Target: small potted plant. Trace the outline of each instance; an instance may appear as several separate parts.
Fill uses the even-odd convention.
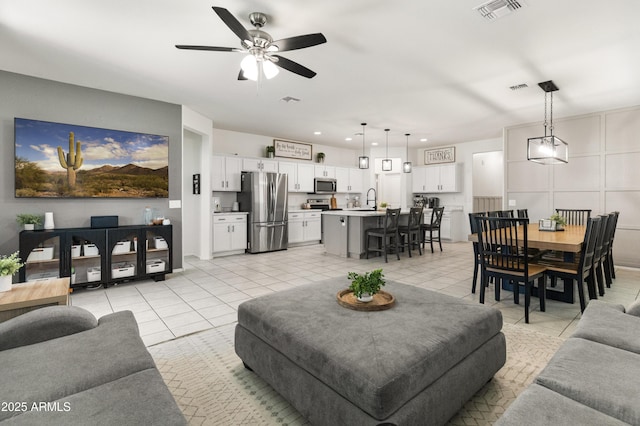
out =
[[[42,217],[38,215],[32,214],[17,214],[16,221],[21,225],[23,225],[25,230],[33,230],[35,227],[35,225],[40,225],[42,222]]]
[[[275,155],[275,147],[273,146],[267,146],[266,149],[266,154],[267,158],[273,158]]]
[[[352,283],[349,288],[354,294],[358,300],[365,303],[373,300],[373,296],[380,291],[381,287],[385,285],[384,277],[382,269],[377,269],[369,273],[359,274],[355,272],[348,272],[348,279],[352,280]]]
[[[554,213],[550,218],[550,220],[554,221],[556,225],[556,230],[563,230],[567,223],[566,222],[566,218],[562,216],[557,213]]]
[[[320,163],[324,163],[325,155],[326,154],[322,152],[318,152],[317,155],[317,162]]]
[[[23,265],[20,258],[18,257],[18,253],[17,251],[9,256],[3,255],[0,256],[0,292],[5,292],[11,290],[12,282],[12,277]]]

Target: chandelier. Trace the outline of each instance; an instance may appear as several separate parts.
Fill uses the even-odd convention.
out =
[[[542,82],[538,84],[545,92],[544,129],[545,129],[544,136],[528,138],[527,147],[527,160],[546,165],[568,163],[568,144],[553,134],[553,92],[559,90],[557,86],[551,81]],[[547,100],[549,94],[550,100],[550,119],[547,123]],[[546,133],[549,129],[549,134]]]

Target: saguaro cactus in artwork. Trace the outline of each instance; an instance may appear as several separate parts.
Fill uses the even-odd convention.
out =
[[[74,188],[76,184],[76,171],[82,166],[83,160],[81,149],[81,142],[74,143],[74,132],[69,132],[69,153],[65,156],[63,149],[59,146],[57,147],[60,165],[67,170],[67,174],[68,184],[70,188]],[[75,151],[73,150],[75,145]]]

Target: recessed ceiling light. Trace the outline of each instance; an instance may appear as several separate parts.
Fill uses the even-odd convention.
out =
[[[347,137],[346,136],[345,141],[352,141],[352,138],[351,137]]]
[[[323,133],[320,131],[316,131],[315,130],[314,135],[320,135]]]
[[[426,138],[422,138],[421,137],[420,142],[426,142],[429,140]]]
[[[378,146],[378,143],[376,142],[372,142],[371,145],[374,146]]]

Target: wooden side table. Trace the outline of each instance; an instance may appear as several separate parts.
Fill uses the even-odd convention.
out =
[[[65,278],[47,279],[14,284],[11,291],[0,293],[0,323],[32,310],[53,305],[67,305],[69,298],[70,279],[66,276]]]

